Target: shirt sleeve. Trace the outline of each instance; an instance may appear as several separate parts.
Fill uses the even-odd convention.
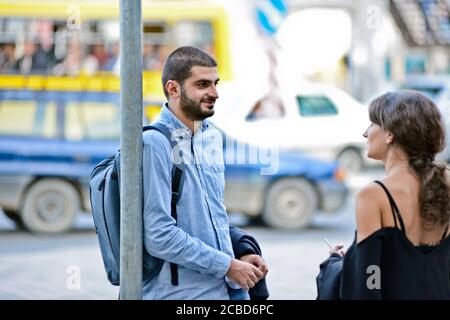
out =
[[[207,245],[197,238],[191,236],[176,226],[176,222],[171,215],[171,181],[172,159],[170,152],[170,145],[162,134],[155,132],[151,132],[151,143],[144,143],[143,156],[143,172],[144,206],[143,216],[144,222],[144,246],[148,253],[163,260],[203,273],[212,273],[218,278],[224,277],[228,270],[232,258],[227,254]]]

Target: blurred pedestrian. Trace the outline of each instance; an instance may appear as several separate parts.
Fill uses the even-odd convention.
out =
[[[22,74],[41,73],[46,73],[47,69],[49,65],[47,54],[43,51],[38,43],[36,38],[31,37],[25,40],[24,44],[23,55],[16,61],[15,68],[18,72]]]
[[[112,44],[111,51],[111,53],[108,60],[105,65],[104,70],[109,71],[113,73],[118,76],[120,76],[120,43],[121,42],[117,41]]]
[[[8,73],[13,71],[16,63],[15,54],[15,43],[13,42],[5,42],[7,43],[0,44],[0,73]]]
[[[82,47],[80,41],[75,38],[69,41],[67,45],[66,55],[62,61],[57,64],[53,67],[53,74],[60,76],[77,76],[82,68]]]
[[[362,188],[356,195],[356,224],[357,228],[354,241],[345,254],[342,250],[342,246],[335,246],[331,251],[330,256],[321,266],[321,271],[317,279],[318,299],[450,299],[450,241],[448,235],[450,216],[450,177],[448,167],[435,161],[435,155],[443,149],[445,140],[442,116],[434,103],[422,94],[412,91],[403,91],[385,94],[372,101],[369,107],[369,115],[371,124],[364,134],[367,139],[369,157],[384,162],[385,176],[381,181],[375,181]]]

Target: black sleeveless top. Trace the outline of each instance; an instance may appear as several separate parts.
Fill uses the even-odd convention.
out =
[[[374,181],[383,188],[389,198],[396,227],[385,227],[376,231],[359,243],[356,242],[356,237],[347,252],[344,259],[340,287],[340,295],[342,299],[450,299],[450,237],[446,237],[448,226],[439,243],[435,245],[415,245],[407,238],[403,221],[397,206],[391,194],[381,182]],[[398,227],[397,220],[399,221],[400,229]]]

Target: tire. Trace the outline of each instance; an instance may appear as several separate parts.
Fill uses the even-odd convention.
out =
[[[347,172],[355,173],[360,171],[362,169],[363,165],[363,160],[361,154],[358,149],[352,148],[346,148],[339,153],[336,160],[340,168],[344,169]]]
[[[35,233],[58,233],[66,231],[72,226],[74,218],[80,207],[80,200],[77,192],[72,185],[62,180],[54,179],[45,179],[37,182],[30,187],[25,196],[22,207],[21,214],[22,221],[26,229]]]
[[[25,229],[21,218],[19,214],[16,210],[6,209],[2,209],[6,216],[12,221],[13,221],[18,229],[21,230]]]
[[[274,183],[268,190],[262,217],[265,223],[272,227],[283,229],[301,229],[308,226],[313,215],[318,206],[318,196],[313,184],[302,178],[284,178]]]

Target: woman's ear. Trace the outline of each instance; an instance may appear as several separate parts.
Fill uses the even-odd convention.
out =
[[[391,132],[387,132],[385,137],[385,141],[387,145],[389,145],[393,143],[394,141],[394,136]]]
[[[171,98],[178,98],[180,94],[180,91],[178,83],[174,80],[168,80],[166,83],[165,87],[168,93]]]

